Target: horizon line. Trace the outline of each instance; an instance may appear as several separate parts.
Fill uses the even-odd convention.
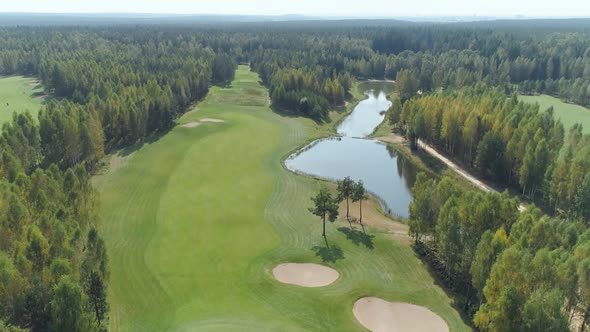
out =
[[[44,15],[151,15],[174,16],[219,16],[252,17],[274,17],[297,16],[313,18],[335,18],[358,19],[370,19],[374,20],[385,19],[414,18],[483,18],[500,19],[504,18],[519,19],[577,19],[590,18],[590,15],[582,15],[578,16],[572,15],[536,15],[514,14],[495,15],[485,14],[474,14],[470,15],[462,14],[445,14],[441,15],[431,14],[413,14],[393,15],[371,14],[358,15],[348,14],[324,14],[320,13],[308,14],[296,13],[274,14],[266,14],[246,13],[242,14],[232,13],[218,13],[202,12],[188,13],[166,12],[144,12],[140,11],[136,12],[117,11],[75,12],[49,12],[45,11],[41,12],[29,11],[0,11],[0,14],[21,14]]]

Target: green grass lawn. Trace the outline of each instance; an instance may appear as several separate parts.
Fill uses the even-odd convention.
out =
[[[576,123],[580,123],[583,125],[584,133],[590,133],[590,110],[582,106],[566,103],[557,98],[546,95],[533,96],[519,95],[520,100],[530,103],[539,103],[541,111],[543,111],[552,106],[554,107],[554,114],[555,118],[559,118],[563,124],[566,132]]]
[[[21,76],[11,76],[9,77],[0,77],[0,125],[5,122],[11,120],[13,112],[21,113],[28,110],[36,120],[38,113],[46,99],[46,97],[42,95],[43,90],[42,89],[35,79]]]
[[[205,123],[193,128],[178,126],[166,135],[128,155],[117,156],[110,170],[94,179],[102,198],[102,232],[108,248],[111,276],[109,290],[111,331],[364,331],[352,314],[352,303],[361,296],[374,295],[388,300],[410,302],[426,306],[444,318],[452,331],[469,330],[443,291],[438,287],[424,265],[408,245],[394,240],[390,235],[370,230],[374,249],[352,243],[336,228],[348,225],[343,220],[328,226],[329,251],[325,248],[320,221],[309,213],[310,197],[320,188],[321,182],[290,173],[281,166],[281,159],[316,134],[307,121],[280,116],[270,111],[266,90],[259,85],[257,75],[240,65],[231,88],[212,88],[205,100],[178,121],[184,123],[207,117],[223,119],[225,123]],[[305,288],[278,283],[270,272],[276,264],[284,262],[322,262],[340,271],[341,276],[333,285],[320,288]]]

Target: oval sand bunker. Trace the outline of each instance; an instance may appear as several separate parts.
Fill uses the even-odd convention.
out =
[[[199,126],[201,123],[197,121],[191,121],[193,122],[189,122],[182,125],[184,127],[189,128],[193,128]]]
[[[372,332],[420,332],[424,331],[435,332],[448,332],[449,330],[445,321],[440,317],[428,309],[417,305],[395,302],[390,302],[374,297],[365,297],[358,300],[354,303],[353,310],[354,315],[361,324]]]
[[[198,120],[201,122],[207,122],[218,123],[225,122],[225,121],[221,119],[209,118],[205,118]]]
[[[272,270],[274,277],[279,281],[284,283],[293,284],[305,287],[319,287],[331,284],[339,278],[339,273],[335,270],[329,267],[320,264],[304,263],[285,263],[277,266]]]
[[[192,128],[196,127],[205,122],[218,123],[225,122],[224,120],[211,118],[204,118],[197,121],[192,121],[181,125],[184,127],[188,128]]]

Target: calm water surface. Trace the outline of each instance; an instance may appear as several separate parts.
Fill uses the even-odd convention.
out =
[[[384,113],[392,103],[386,98],[385,92],[389,88],[386,83],[379,86],[372,85],[373,90],[365,91],[367,99],[361,101],[337,129],[339,137],[317,140],[289,157],[284,163],[290,170],[333,180],[340,180],[349,175],[354,181],[363,180],[366,188],[380,199],[382,207],[389,213],[407,219],[409,205],[412,199],[410,191],[417,172],[411,163],[381,142],[364,138],[372,133],[375,128],[384,120]]]
[[[365,137],[371,134],[378,125],[384,120],[385,114],[384,112],[391,106],[391,102],[387,99],[385,94],[383,91],[375,92],[375,90],[365,92],[365,94],[368,98],[360,102],[349,116],[347,116],[337,129],[338,135],[343,136],[361,138]]]

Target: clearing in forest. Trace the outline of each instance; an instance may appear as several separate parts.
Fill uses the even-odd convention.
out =
[[[523,95],[519,95],[519,100],[529,103],[538,103],[541,111],[543,111],[552,106],[554,107],[554,119],[560,119],[564,126],[566,134],[571,127],[576,123],[581,123],[583,126],[583,133],[590,133],[590,109],[584,107],[579,105],[567,103],[557,98],[546,95],[531,96]]]
[[[20,76],[10,76],[8,77],[0,77],[0,125],[12,119],[13,112],[21,113],[28,110],[35,119],[37,119],[37,114],[47,100],[47,96],[43,94],[43,90],[40,84],[36,79]]]
[[[108,248],[111,275],[108,296],[110,304],[110,331],[165,330],[200,331],[364,331],[352,311],[354,302],[363,296],[377,296],[388,301],[413,303],[427,308],[444,319],[452,331],[470,330],[452,306],[452,301],[436,283],[409,245],[388,232],[368,227],[365,234],[357,223],[352,231],[344,219],[328,225],[327,242],[321,236],[321,222],[308,211],[312,197],[322,185],[317,180],[293,174],[282,167],[281,160],[291,151],[308,142],[315,130],[301,119],[281,117],[269,109],[267,91],[247,66],[240,66],[230,88],[212,88],[209,94],[198,106],[199,110],[185,114],[178,123],[188,123],[208,118],[225,120],[223,124],[203,122],[190,130],[179,125],[167,134],[127,155],[124,163],[94,180],[101,194],[102,231]],[[280,263],[319,263],[338,271],[339,277],[332,283],[318,289],[282,283],[274,278],[272,270]],[[368,218],[372,204],[366,204]]]

